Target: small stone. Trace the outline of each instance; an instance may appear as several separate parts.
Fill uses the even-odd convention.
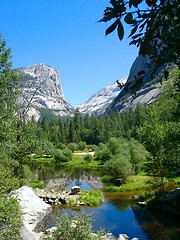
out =
[[[120,234],[117,240],[129,240],[129,237],[125,234]]]

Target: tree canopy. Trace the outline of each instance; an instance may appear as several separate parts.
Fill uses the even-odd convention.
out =
[[[155,73],[158,68],[162,66],[165,66],[170,63],[174,63],[180,66],[180,60],[179,56],[180,48],[180,21],[179,17],[180,13],[179,2],[178,0],[148,0],[144,1],[140,0],[131,0],[127,1],[121,0],[110,0],[111,6],[105,8],[103,17],[99,22],[113,22],[106,30],[106,35],[110,34],[115,30],[117,30],[117,33],[120,40],[124,39],[124,28],[126,24],[131,27],[131,31],[128,38],[131,38],[130,45],[136,45],[139,49],[139,55],[150,55],[150,65],[154,73]]]

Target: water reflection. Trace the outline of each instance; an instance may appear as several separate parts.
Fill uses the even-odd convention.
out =
[[[96,208],[81,208],[79,212],[85,211],[89,213],[94,220],[93,224],[94,230],[98,230],[104,228],[107,232],[111,232],[117,237],[122,233],[126,234],[131,238],[136,237],[142,240],[154,240],[158,239],[163,240],[176,240],[180,239],[180,223],[169,221],[169,218],[166,222],[164,216],[161,219],[159,215],[155,217],[145,209],[143,210],[138,207],[135,202],[131,200],[134,193],[127,194],[123,193],[104,193],[104,201],[102,205]],[[82,189],[98,189],[102,187],[100,180],[100,172],[92,170],[76,169],[67,168],[59,166],[53,167],[48,167],[37,170],[37,174],[39,179],[44,181],[49,188],[54,188],[65,187],[68,189],[75,185],[80,185]],[[60,216],[64,212],[71,214],[72,211],[68,209],[54,208],[53,210],[52,219],[49,227],[54,226],[56,218]]]

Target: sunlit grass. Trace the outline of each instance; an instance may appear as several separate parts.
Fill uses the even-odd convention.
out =
[[[151,177],[146,176],[142,176],[136,175],[138,176],[132,176],[127,179],[125,183],[120,186],[116,186],[108,184],[108,185],[104,187],[104,191],[119,192],[133,191],[140,190],[146,190],[150,188],[150,184],[148,182],[150,178]]]
[[[102,191],[98,190],[82,190],[80,195],[78,199],[74,200],[69,200],[68,202],[68,206],[71,208],[83,206],[96,207],[102,204],[103,200],[103,195]]]
[[[82,156],[73,156],[73,159],[71,161],[63,163],[64,166],[75,167],[88,168],[92,168],[97,169],[95,168],[100,168],[99,162],[94,160],[93,158],[93,160],[89,162],[83,159],[85,158]]]

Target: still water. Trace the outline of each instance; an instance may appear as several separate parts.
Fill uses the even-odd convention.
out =
[[[129,194],[108,193],[104,193],[104,200],[102,205],[98,207],[94,208],[86,208],[82,207],[78,212],[86,211],[92,216],[93,222],[93,229],[96,230],[105,229],[106,232],[110,232],[117,237],[122,233],[126,234],[131,238],[136,237],[142,240],[180,240],[180,223],[170,220],[160,216],[156,216],[156,217],[149,212],[145,209],[144,210],[137,206],[135,201],[132,200],[132,196],[134,193]],[[48,189],[53,189],[57,191],[65,187],[68,191],[72,186],[79,185],[81,188],[81,190],[100,189],[103,187],[100,178],[100,172],[92,170],[76,169],[71,169],[63,168],[59,166],[53,167],[49,166],[42,169],[37,172],[39,179],[44,181]],[[54,208],[53,211],[51,223],[50,222],[49,227],[54,226],[56,218],[61,216],[62,213],[66,212],[71,215],[72,210],[58,208]]]

